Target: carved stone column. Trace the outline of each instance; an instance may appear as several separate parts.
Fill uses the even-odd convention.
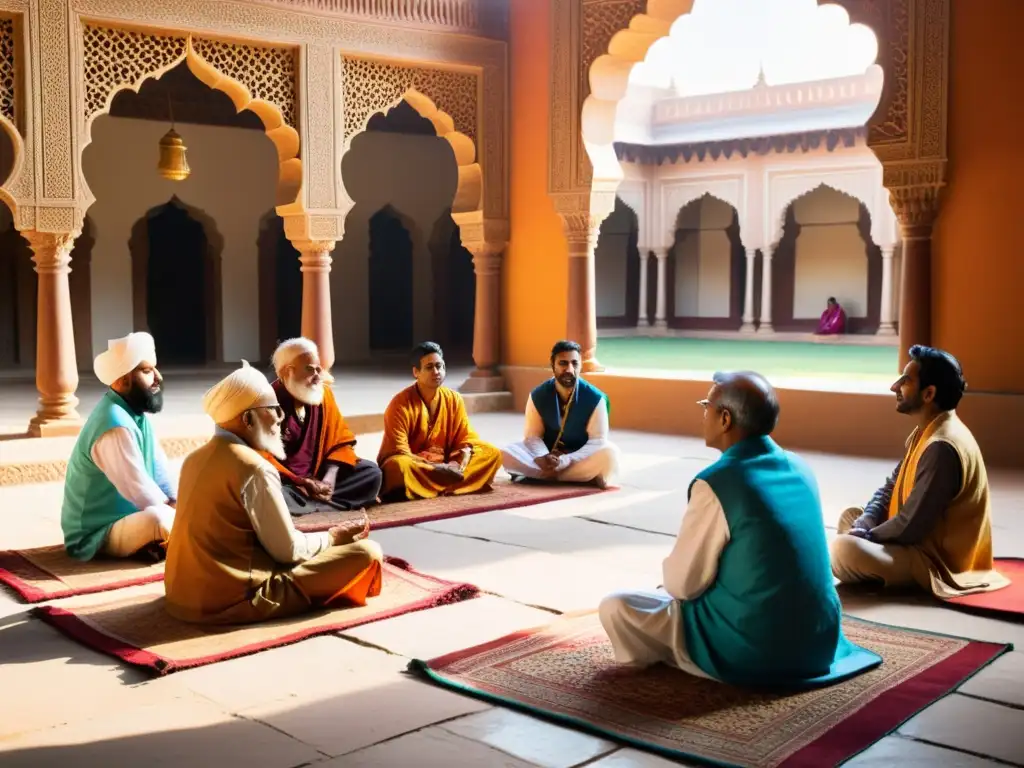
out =
[[[666,247],[655,249],[655,254],[657,261],[656,311],[655,312],[655,327],[661,329],[668,328],[667,319],[667,262],[672,248]]]
[[[474,243],[465,245],[472,254],[476,278],[473,347],[473,356],[475,368],[460,390],[469,393],[500,392],[506,389],[504,380],[499,370],[500,359],[501,273],[503,245],[486,243]]]
[[[905,187],[890,187],[890,198],[901,227],[903,245],[902,249],[901,294],[899,324],[899,364],[901,368],[909,361],[909,348],[916,344],[931,344],[931,241],[933,225],[938,208],[940,185],[934,184],[925,186]]]
[[[772,322],[772,309],[771,305],[772,295],[772,248],[765,248],[762,252],[763,259],[762,264],[762,296],[760,312],[760,322],[758,328],[758,333],[774,333]]]
[[[640,264],[639,281],[639,293],[638,316],[637,328],[646,328],[650,326],[648,314],[648,279],[649,249],[645,246],[639,248],[639,260]]]
[[[79,401],[75,394],[79,381],[76,358],[69,287],[70,255],[76,234],[29,231],[23,233],[32,248],[38,282],[36,372],[36,385],[40,394],[39,407],[29,426],[29,434],[42,437],[78,434],[83,422],[76,409]]]
[[[567,312],[567,337],[580,343],[583,352],[582,371],[589,372],[604,370],[596,356],[597,340],[595,254],[601,224],[604,217],[585,212],[561,214],[568,244],[569,268],[569,278]]]
[[[754,290],[755,266],[757,249],[753,248],[746,248],[746,269],[744,299],[742,322],[740,331],[744,333],[755,333],[754,314]]]
[[[896,332],[893,320],[893,267],[894,245],[882,246],[882,276],[879,321],[879,327],[875,335],[884,336],[894,336]]]
[[[315,342],[319,350],[321,366],[329,373],[335,360],[330,289],[330,275],[332,260],[331,253],[336,243],[331,240],[297,240],[292,243],[300,253],[300,269],[303,278],[301,324],[301,334]]]

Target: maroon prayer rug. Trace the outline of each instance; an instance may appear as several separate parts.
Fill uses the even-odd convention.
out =
[[[819,689],[792,693],[768,693],[742,689],[692,676],[662,665],[642,670],[616,664],[610,644],[595,613],[565,617],[549,626],[516,633],[492,642],[429,661],[413,661],[409,667],[440,685],[672,758],[706,761],[721,766],[756,768],[816,768],[841,764],[896,729],[900,724],[957,687],[1012,646],[902,629],[846,617],[843,624],[849,640],[882,656],[884,664],[850,680]]]
[[[947,599],[942,602],[952,607],[983,614],[993,615],[999,618],[1020,620],[1024,619],[1024,559],[1016,558],[995,558],[994,569],[1011,580],[1010,585],[995,591]]]

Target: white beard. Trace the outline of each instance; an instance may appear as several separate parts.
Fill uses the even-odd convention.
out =
[[[322,382],[314,386],[309,386],[301,382],[289,380],[285,382],[285,388],[294,399],[298,402],[306,405],[315,406],[322,404],[324,397],[324,383]]]
[[[255,449],[268,453],[280,461],[284,461],[287,457],[280,431],[279,429],[269,432],[259,431],[254,436],[256,444]]]

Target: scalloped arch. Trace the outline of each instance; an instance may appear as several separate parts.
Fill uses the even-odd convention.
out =
[[[17,211],[18,201],[11,189],[19,178],[23,169],[24,157],[24,142],[16,127],[6,118],[0,115],[0,129],[9,137],[13,150],[13,160],[10,172],[7,177],[0,182],[0,201],[4,202],[11,211],[17,222]]]
[[[637,221],[639,246],[650,246],[649,216],[650,212],[647,197],[646,183],[631,183],[627,180],[621,183],[616,193],[616,197],[635,215]]]
[[[872,220],[872,237],[877,242],[876,230],[878,215],[878,204],[873,195],[865,194],[865,185],[855,183],[856,177],[852,174],[823,178],[821,174],[813,175],[809,174],[805,177],[792,177],[797,183],[786,189],[786,193],[777,199],[771,194],[769,217],[767,224],[771,229],[766,234],[767,238],[766,245],[776,245],[781,238],[786,215],[789,208],[800,200],[822,189],[828,189],[854,199],[866,207]],[[879,190],[884,192],[879,180]]]
[[[447,113],[437,108],[436,104],[427,96],[414,88],[409,88],[400,96],[382,108],[370,111],[359,130],[346,140],[345,153],[349,150],[355,137],[365,131],[370,119],[378,113],[388,114],[404,101],[422,117],[431,122],[438,137],[446,140],[451,147],[458,169],[458,185],[452,205],[452,213],[468,213],[482,210],[483,200],[483,181],[482,168],[477,161],[477,149],[474,141],[464,134],[455,130],[453,118]]]
[[[298,200],[302,185],[302,161],[298,158],[300,143],[299,134],[295,129],[285,123],[281,111],[277,106],[261,99],[253,99],[248,89],[241,83],[220,71],[201,56],[193,47],[191,34],[186,39],[185,52],[171,62],[148,72],[133,82],[124,83],[111,90],[107,97],[102,109],[94,113],[85,122],[80,153],[92,142],[92,126],[98,117],[108,114],[115,97],[124,90],[133,90],[136,94],[147,80],[158,78],[184,61],[194,76],[210,88],[223,92],[229,97],[238,112],[248,109],[259,116],[264,125],[266,135],[273,143],[278,155],[279,170],[276,205],[280,207],[290,207],[302,201]],[[96,200],[83,176],[81,182],[86,200],[85,211]]]

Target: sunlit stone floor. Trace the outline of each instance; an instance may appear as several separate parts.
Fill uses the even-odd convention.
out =
[[[615,435],[624,451],[622,490],[596,499],[572,500],[385,531],[375,535],[387,551],[438,577],[470,581],[495,595],[413,614],[271,651],[154,680],[77,645],[25,614],[25,608],[4,592],[0,600],[0,765],[149,766],[241,766],[279,768],[304,765],[439,768],[453,766],[648,768],[672,765],[667,761],[430,686],[401,673],[410,657],[428,658],[551,620],[552,612],[593,607],[604,593],[619,587],[656,585],[682,510],[687,482],[714,454],[693,439],[620,432]],[[887,767],[1024,765],[1024,626],[949,611],[925,601],[883,603],[873,598],[860,598],[847,606],[852,614],[888,623],[1016,644],[1023,650],[1006,655],[955,693],[922,713],[848,764]],[[0,488],[0,541],[3,547],[35,546],[59,541],[59,484]],[[808,455],[821,484],[828,525],[848,503],[863,502],[891,468],[889,462]],[[1024,473],[993,472],[997,555],[1024,554]],[[474,418],[478,431],[497,444],[520,437],[521,424],[514,414],[484,414]],[[374,457],[380,435],[364,435],[358,444],[361,455]]]

